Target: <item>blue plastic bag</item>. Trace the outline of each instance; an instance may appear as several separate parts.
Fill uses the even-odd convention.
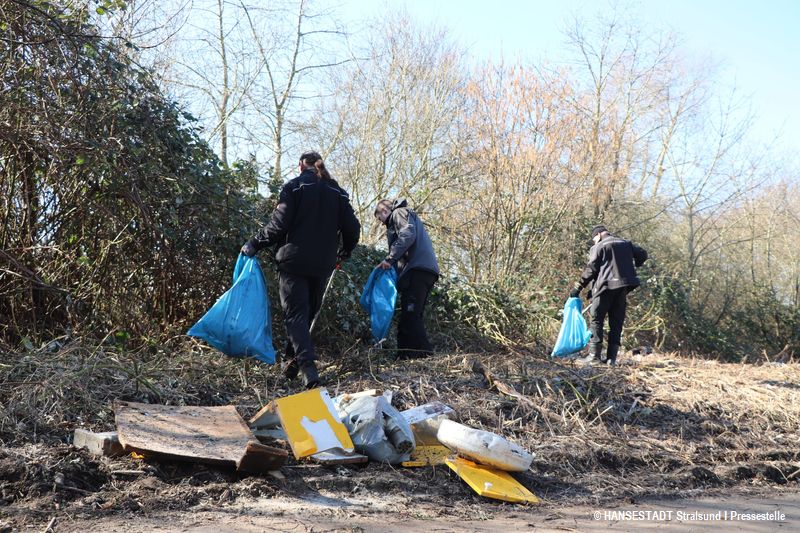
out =
[[[360,305],[370,314],[372,335],[376,343],[386,338],[393,318],[397,296],[397,274],[395,268],[385,269],[375,268],[370,275],[360,297]]]
[[[227,355],[253,357],[265,363],[275,364],[275,350],[272,343],[270,309],[265,280],[257,259],[240,253],[235,267],[232,287],[222,295],[206,314],[188,331],[188,335],[200,338]]]
[[[551,357],[563,357],[572,354],[581,350],[588,344],[591,334],[587,327],[587,323],[582,315],[582,303],[580,298],[576,297],[569,297],[565,304],[563,314],[563,322],[552,353]]]

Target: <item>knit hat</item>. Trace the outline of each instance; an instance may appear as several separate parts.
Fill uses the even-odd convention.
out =
[[[605,226],[601,224],[602,225],[596,225],[592,228],[591,235],[592,238],[603,232],[607,232],[608,231],[606,227]]]

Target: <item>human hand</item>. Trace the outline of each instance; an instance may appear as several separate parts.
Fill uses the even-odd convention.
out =
[[[580,297],[579,296],[582,289],[581,285],[576,284],[570,291],[569,293],[569,297],[574,298]]]
[[[385,270],[387,270],[393,267],[392,266],[388,261],[384,260],[377,267]]]
[[[241,253],[249,257],[252,257],[256,255],[257,251],[252,245],[249,241],[243,245],[241,249]]]

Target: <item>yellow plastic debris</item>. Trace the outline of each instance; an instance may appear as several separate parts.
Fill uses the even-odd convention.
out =
[[[316,453],[336,448],[342,449],[346,454],[354,451],[354,447],[347,429],[341,422],[326,389],[313,389],[301,393],[274,400],[275,408],[286,434],[294,455],[298,459],[312,455]]]
[[[411,454],[409,461],[402,462],[401,465],[405,467],[423,467],[444,464],[446,459],[454,453],[448,448],[441,445],[424,445],[417,446]]]
[[[541,503],[540,499],[523,486],[506,472],[490,467],[477,464],[460,457],[456,457],[452,459],[448,459],[444,462],[480,495],[486,497],[514,503]]]

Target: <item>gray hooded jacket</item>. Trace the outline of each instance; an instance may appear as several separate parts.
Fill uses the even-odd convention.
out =
[[[386,221],[389,252],[386,261],[398,268],[398,279],[402,278],[404,274],[413,269],[419,269],[434,273],[438,276],[440,272],[432,243],[423,224],[414,211],[407,207],[407,201],[403,199],[398,199],[393,202],[390,214]]]

